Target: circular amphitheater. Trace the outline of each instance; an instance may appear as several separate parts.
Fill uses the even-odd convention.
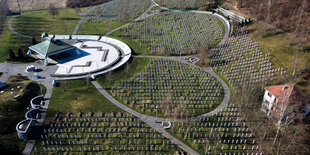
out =
[[[67,78],[77,77],[90,76],[94,77],[100,74],[103,74],[116,69],[120,67],[126,63],[130,59],[131,55],[131,50],[129,46],[122,42],[118,40],[111,38],[102,36],[84,35],[48,35],[48,38],[42,34],[42,37],[45,41],[33,46],[29,47],[29,53],[37,57],[45,60],[45,64],[49,65],[53,64],[58,66],[58,68],[54,74],[51,74],[52,77],[64,78],[69,77]]]

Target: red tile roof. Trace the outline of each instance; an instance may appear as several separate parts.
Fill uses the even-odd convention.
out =
[[[274,96],[280,101],[284,99],[285,101],[283,102],[287,102],[291,95],[293,91],[294,85],[292,84],[286,84],[284,85],[270,86],[264,87],[265,89],[266,90]]]

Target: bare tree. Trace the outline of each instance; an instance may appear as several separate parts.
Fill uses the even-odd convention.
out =
[[[129,19],[129,17],[128,8],[126,7],[123,12],[122,15],[122,20],[123,22],[127,22]]]
[[[304,0],[302,4],[301,12],[300,13],[297,24],[295,31],[296,34],[299,27],[302,17],[304,13],[305,6],[307,5],[307,0]]]
[[[103,12],[101,8],[100,7],[96,7],[98,8],[95,8],[95,12],[94,13],[97,19],[99,19],[101,16]]]
[[[109,82],[110,83],[111,83],[112,77],[112,71],[109,71],[106,75],[106,77]]]
[[[55,5],[51,3],[49,6],[48,10],[49,14],[53,17],[51,18],[55,18],[55,16],[59,14],[58,10],[55,6]]]
[[[80,8],[81,7],[76,6],[75,8],[74,6],[74,10],[77,16],[78,15],[79,15],[81,11]]]
[[[128,77],[128,73],[130,68],[130,64],[127,62],[125,66],[126,77]]]
[[[0,1],[0,34],[2,29],[4,22],[5,24],[5,19],[7,15],[9,9],[8,0],[4,0]]]
[[[206,48],[204,47],[200,47],[197,52],[198,53],[197,57],[200,59],[199,64],[202,65],[208,65],[209,63],[209,54]]]

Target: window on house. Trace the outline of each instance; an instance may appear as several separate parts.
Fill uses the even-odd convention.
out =
[[[268,96],[271,97],[272,97],[272,94],[268,92]]]

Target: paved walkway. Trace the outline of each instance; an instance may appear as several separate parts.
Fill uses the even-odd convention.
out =
[[[8,25],[9,29],[12,33],[25,38],[32,38],[32,37],[25,35],[24,35],[20,33],[15,31],[12,25],[12,21],[17,17],[21,15],[14,15],[14,17],[13,15],[9,21],[8,20]]]
[[[106,97],[109,101],[123,110],[137,117],[149,125],[168,139],[169,139],[172,141],[183,150],[188,153],[192,155],[198,155],[198,153],[189,147],[181,141],[173,136],[162,128],[159,123],[155,123],[156,118],[154,117],[145,115],[138,112],[126,106],[119,102],[115,99],[107,92],[105,91],[97,81],[92,81],[92,84],[98,89],[100,93]],[[156,120],[159,121],[165,121],[161,118],[160,118]]]

